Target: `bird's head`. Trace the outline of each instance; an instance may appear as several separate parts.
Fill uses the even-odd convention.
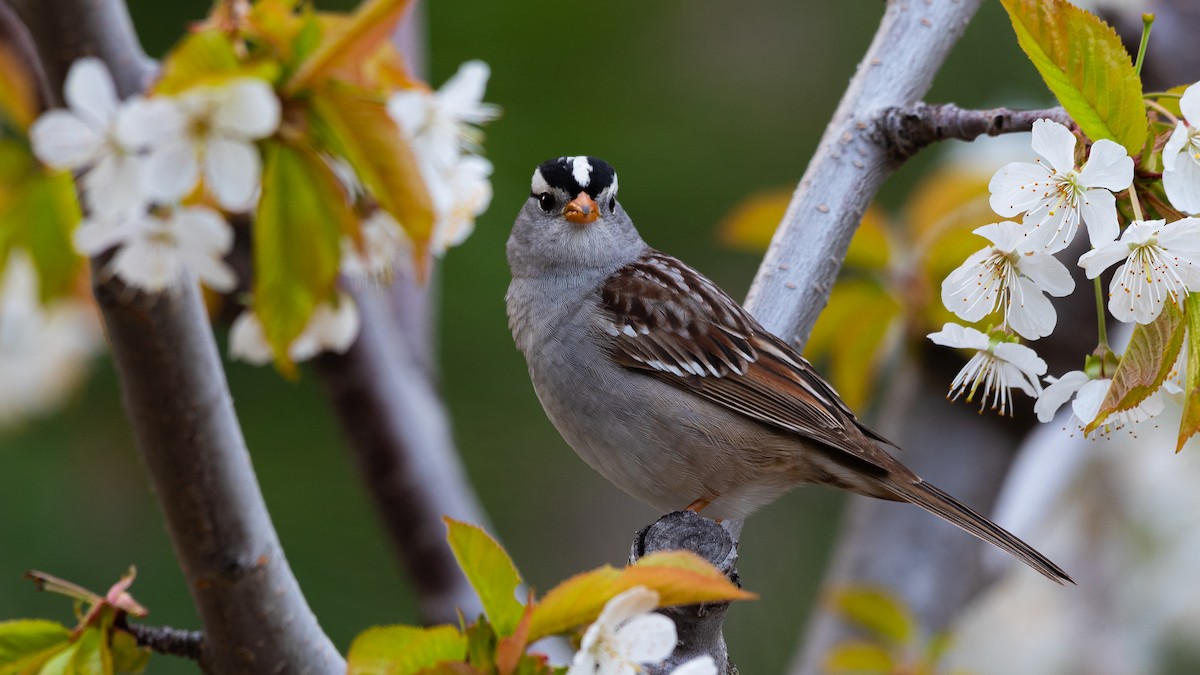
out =
[[[530,196],[517,217],[508,245],[508,257],[514,273],[534,273],[565,267],[615,268],[636,257],[645,247],[628,216],[617,201],[618,182],[616,173],[607,162],[592,156],[565,156],[543,162],[533,173]]]

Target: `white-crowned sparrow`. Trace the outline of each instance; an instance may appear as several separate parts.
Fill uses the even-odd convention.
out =
[[[506,297],[510,325],[518,348],[525,356],[534,388],[550,420],[583,460],[624,491],[665,512],[688,508],[717,519],[742,518],[799,484],[819,483],[882,499],[908,501],[1005,550],[1054,581],[1071,580],[1062,569],[1021,540],[914,474],[879,446],[893,444],[861,424],[828,383],[787,343],[768,332],[734,300],[693,268],[646,245],[617,200],[617,177],[610,165],[594,157],[578,156],[547,160],[533,174],[531,195],[516,219],[506,250],[513,278]]]

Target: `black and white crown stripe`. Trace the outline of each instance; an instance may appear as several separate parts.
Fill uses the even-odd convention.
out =
[[[531,182],[532,194],[537,195],[557,189],[572,197],[584,191],[593,199],[599,199],[599,195],[607,189],[611,197],[616,195],[618,185],[615,171],[608,163],[601,159],[589,156],[564,156],[544,162],[536,169]]]

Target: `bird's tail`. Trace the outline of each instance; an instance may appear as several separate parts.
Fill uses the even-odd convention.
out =
[[[918,479],[914,482],[901,485],[884,483],[885,487],[904,500],[908,501],[978,537],[1008,552],[1054,582],[1061,584],[1065,581],[1074,583],[1067,573],[1045,556],[1014,535],[930,483]]]

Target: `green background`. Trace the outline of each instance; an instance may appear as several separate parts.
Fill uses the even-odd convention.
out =
[[[445,391],[464,463],[504,544],[533,588],[544,590],[577,571],[625,560],[633,533],[657,515],[607,484],[575,457],[544,418],[507,329],[503,298],[508,279],[503,247],[513,217],[526,197],[532,168],[546,158],[587,153],[605,158],[620,171],[623,203],[649,242],[694,264],[737,297],[745,295],[759,257],[719,248],[715,226],[734,205],[757,190],[794,186],[870,40],[884,5],[877,0],[601,2],[463,0],[426,6],[430,80],[437,87],[467,59],[484,59],[493,69],[486,99],[503,107],[504,116],[487,128],[486,155],[495,163],[495,198],[469,241],[447,254],[440,275],[440,352]],[[69,621],[68,603],[36,592],[20,575],[35,567],[103,591],[132,562],[140,571],[133,593],[152,612],[148,622],[199,628],[121,408],[112,365],[102,356],[89,383],[60,414],[0,434],[0,619],[32,615]],[[365,626],[415,621],[414,604],[367,502],[312,372],[289,384],[269,369],[228,365],[230,384],[268,505],[293,568],[323,626],[341,649]],[[744,673],[783,673],[808,616],[838,522],[840,497],[820,487],[795,491],[747,522],[739,566],[744,584],[764,597],[731,610],[726,632],[732,654]],[[987,3],[947,63],[928,99],[978,106],[1048,104],[1049,97],[1020,53],[998,3]],[[160,56],[208,7],[208,2],[135,0],[130,8],[148,52]],[[882,199],[897,204],[931,158],[923,155],[890,182]],[[154,656],[149,673],[197,673],[193,664]]]

